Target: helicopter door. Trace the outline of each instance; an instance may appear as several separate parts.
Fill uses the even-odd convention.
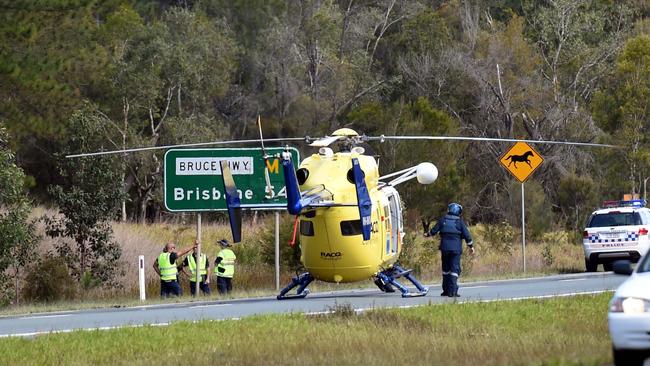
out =
[[[390,255],[391,253],[391,218],[390,213],[389,206],[384,206],[384,211],[383,215],[384,219],[385,239],[385,255]]]
[[[401,212],[397,194],[393,194],[388,196],[390,212],[390,222],[391,226],[390,231],[391,239],[390,237],[391,245],[391,249],[394,254],[398,251],[398,246],[400,238],[400,234],[402,227],[401,216]]]

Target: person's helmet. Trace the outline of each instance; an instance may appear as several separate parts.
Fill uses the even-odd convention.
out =
[[[226,239],[222,239],[218,241],[218,244],[222,245],[220,246],[229,247],[230,245],[230,244]]]
[[[456,216],[460,216],[462,212],[462,207],[460,204],[456,203],[450,203],[448,206],[448,214]]]

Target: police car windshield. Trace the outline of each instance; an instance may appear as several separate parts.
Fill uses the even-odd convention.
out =
[[[617,213],[612,212],[612,213],[601,214],[597,214],[592,217],[589,223],[588,227],[607,227],[620,226],[637,225],[641,225],[641,218],[639,214],[635,212],[615,212]]]

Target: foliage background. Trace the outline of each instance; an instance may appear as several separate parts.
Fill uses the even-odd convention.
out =
[[[24,263],[11,269],[10,235],[23,235],[17,242],[37,244],[28,216],[33,203],[58,211],[59,226],[44,233],[59,237],[68,219],[67,235],[73,239],[51,248],[41,242],[39,254],[66,255],[68,275],[88,285],[111,283],[112,264],[119,256],[109,222],[168,223],[183,226],[189,217],[164,211],[162,201],[162,151],[117,156],[83,169],[57,158],[66,153],[257,137],[256,116],[262,115],[265,137],[321,136],[343,126],[370,135],[452,135],[601,142],[622,145],[624,149],[598,149],[543,145],[537,147],[546,161],[527,185],[527,214],[530,238],[549,247],[548,234],[568,232],[566,243],[574,243],[587,215],[604,199],[620,198],[624,193],[646,194],[650,157],[648,138],[650,89],[650,6],[644,1],[577,0],[408,0],[163,0],[74,0],[16,1],[0,0],[0,122],[4,127],[0,148],[0,213],[23,212],[7,221],[1,234],[0,273],[20,279]],[[437,165],[441,176],[433,186],[419,186],[412,181],[400,187],[406,206],[407,226],[413,233],[443,213],[450,200],[463,203],[466,220],[485,230],[488,237],[509,227],[516,233],[521,225],[518,209],[519,187],[497,163],[507,143],[387,142],[368,145],[379,157],[381,174],[429,161]],[[6,196],[19,194],[22,210],[15,211]],[[93,188],[89,176],[102,177],[101,189]],[[91,221],[76,220],[74,212],[93,216]],[[499,244],[501,254],[512,252],[506,242]],[[222,214],[211,214],[206,220],[221,222]],[[314,151],[299,145],[303,157]],[[295,264],[295,252],[282,259]]]

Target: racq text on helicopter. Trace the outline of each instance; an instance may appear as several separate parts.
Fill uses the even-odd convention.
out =
[[[428,288],[419,283],[408,269],[403,268],[397,263],[402,247],[404,235],[401,200],[395,186],[414,178],[421,184],[433,183],[439,174],[435,165],[427,162],[380,177],[376,158],[364,154],[364,148],[355,145],[366,141],[403,140],[437,140],[523,142],[604,147],[617,147],[612,145],[574,142],[443,136],[387,136],[371,137],[359,134],[351,129],[344,128],[333,131],[332,135],[315,141],[310,145],[320,148],[318,152],[304,159],[296,170],[290,153],[286,152],[275,156],[264,154],[267,190],[271,188],[268,177],[269,160],[280,160],[285,181],[288,213],[297,216],[301,243],[301,259],[306,271],[292,279],[291,283],[278,293],[277,299],[304,298],[310,291],[306,288],[314,279],[336,283],[355,282],[371,278],[383,292],[394,292],[396,287],[404,297],[423,296],[427,294]],[[220,169],[224,187],[229,219],[234,242],[241,241],[241,212],[242,206],[236,184],[227,161],[220,161]],[[237,143],[261,143],[264,151],[264,141],[260,135],[260,140],[240,140],[141,148],[72,155],[67,157],[91,156],[170,148],[209,145],[225,145]],[[413,292],[397,280],[403,276],[417,288]],[[309,139],[297,138],[279,138],[266,140],[284,142]],[[342,147],[336,153],[328,146],[336,141]],[[252,204],[244,208],[255,208]],[[297,292],[289,294],[295,287]]]

